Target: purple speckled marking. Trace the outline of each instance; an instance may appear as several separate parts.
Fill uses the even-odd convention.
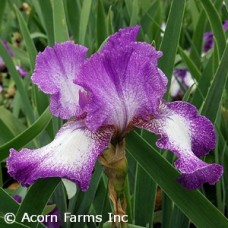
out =
[[[174,102],[161,105],[160,110],[160,114],[150,120],[150,122],[146,122],[142,121],[136,124],[139,127],[141,127],[153,132],[161,136],[157,141],[156,145],[163,149],[171,150],[178,158],[175,163],[176,168],[183,174],[178,180],[188,189],[194,189],[199,187],[204,183],[214,184],[221,176],[223,172],[223,169],[221,165],[213,164],[208,164],[200,160],[198,157],[208,154],[215,146],[215,131],[213,126],[209,120],[203,116],[197,114],[196,108],[191,104],[184,102]],[[213,172],[210,174],[209,170]]]
[[[97,158],[104,149],[108,146],[113,130],[110,128],[106,128],[105,130],[92,133],[86,129],[82,123],[71,121],[62,126],[55,138],[50,144],[39,149],[33,150],[24,148],[19,152],[13,149],[10,150],[10,156],[7,161],[8,171],[13,178],[25,186],[29,186],[36,180],[40,178],[53,177],[59,177],[66,178],[76,183],[84,191],[88,189],[91,176]]]
[[[81,65],[84,61],[87,50],[84,46],[74,44],[71,42],[66,42],[59,44],[55,44],[53,48],[48,47],[41,53],[39,53],[36,59],[36,63],[34,72],[32,76],[32,80],[44,93],[51,94],[51,98],[50,109],[52,114],[63,119],[68,119],[75,116],[80,115],[80,108],[78,102],[78,92],[84,89],[74,84],[73,81],[77,75]]]

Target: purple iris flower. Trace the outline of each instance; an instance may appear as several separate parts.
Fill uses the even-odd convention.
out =
[[[228,30],[228,20],[225,20],[223,24],[223,28],[225,32],[226,31]]]
[[[16,68],[19,73],[20,74],[22,78],[26,77],[28,72],[22,67],[18,65],[16,65]]]
[[[214,127],[208,119],[198,114],[194,106],[185,102],[166,102],[162,99],[166,90],[167,79],[163,72],[158,68],[157,63],[162,53],[146,42],[137,42],[136,38],[140,28],[138,25],[128,28],[122,29],[110,37],[101,50],[86,60],[87,47],[67,42],[48,47],[37,56],[35,70],[32,76],[32,81],[44,92],[51,95],[50,108],[53,115],[68,120],[61,128],[51,143],[39,149],[22,149],[19,153],[14,149],[10,149],[10,156],[7,161],[8,171],[11,176],[25,186],[29,186],[38,178],[57,177],[66,178],[74,182],[84,191],[88,189],[93,169],[98,158],[105,149],[109,148],[111,144],[115,146],[123,141],[127,133],[136,128],[143,128],[160,136],[156,143],[159,148],[170,150],[178,157],[174,165],[181,173],[179,180],[187,189],[194,189],[200,187],[203,183],[216,184],[223,172],[223,167],[218,164],[208,164],[198,158],[207,154],[215,147],[216,139]]]
[[[27,76],[27,72],[24,68],[19,65],[16,65],[16,68],[18,72],[21,76],[23,78]],[[14,57],[14,54],[12,50],[9,46],[6,40],[2,40],[2,42],[7,51],[11,57]],[[5,63],[1,56],[0,57],[0,71],[4,70],[6,68]]]
[[[204,44],[203,51],[206,52],[213,48],[214,42],[213,37],[213,33],[211,32],[205,32],[204,34],[203,41],[204,39]],[[223,24],[223,30],[226,31],[228,30],[228,20],[225,20]]]
[[[179,83],[181,83],[184,88],[185,89],[187,90],[189,88],[195,83],[196,83],[192,77],[191,73],[185,68],[181,68],[179,69],[175,69],[173,73],[172,81],[171,82],[170,92],[170,96],[175,98],[179,96],[181,97],[183,96],[183,92]],[[192,88],[192,90],[193,92],[195,88]]]
[[[203,51],[206,52],[213,48],[214,43],[213,38],[213,33],[211,32],[205,32],[204,35],[203,40],[204,38],[204,44]]]
[[[11,57],[14,57],[14,54],[10,48],[6,40],[2,40],[2,43],[5,48]],[[0,71],[4,70],[5,68],[5,63],[1,56],[0,57]]]
[[[14,57],[14,53],[13,52],[9,46],[6,40],[2,40],[2,42],[7,51],[11,57]]]

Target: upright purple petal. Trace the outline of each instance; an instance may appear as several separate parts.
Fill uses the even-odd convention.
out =
[[[73,83],[73,79],[77,76],[79,69],[85,58],[87,50],[84,46],[74,44],[71,42],[65,42],[60,44],[55,44],[53,48],[47,47],[43,52],[38,54],[36,61],[35,69],[32,78],[33,83],[37,84],[40,89],[44,92],[51,95],[51,102],[50,107],[51,111],[54,115],[63,119],[67,119],[75,116],[80,114],[79,99],[79,91],[84,89],[79,86]]]
[[[61,128],[53,141],[48,145],[36,150],[27,149],[23,149],[19,152],[13,149],[10,150],[10,156],[7,161],[8,171],[13,178],[25,186],[29,186],[35,181],[40,178],[55,177],[60,177],[68,179],[76,183],[84,191],[88,189],[92,172],[97,158],[109,144],[111,136],[114,131],[110,128],[106,128],[93,133],[86,128],[83,123],[80,123],[73,121],[67,123]]]
[[[187,189],[194,189],[199,187],[204,183],[215,184],[221,176],[223,172],[222,166],[217,164],[208,164],[198,158],[198,157],[203,156],[209,153],[209,151],[215,147],[215,131],[211,122],[203,116],[197,114],[196,108],[191,104],[183,102],[171,102],[173,103],[163,104],[160,108],[160,114],[154,117],[148,122],[143,121],[136,124],[136,126],[144,128],[161,136],[161,138],[156,143],[158,147],[173,151],[178,158],[175,164],[176,167],[182,174],[179,180]]]
[[[114,49],[119,46],[122,46],[127,45],[131,42],[135,42],[140,29],[140,26],[136,25],[136,26],[124,28],[121,29],[116,33],[110,36],[106,43],[105,44],[102,49],[103,51],[106,50],[112,51]]]
[[[158,108],[160,101],[164,94],[166,88],[167,80],[165,76],[157,66],[157,61],[161,54],[162,53],[156,51],[154,47],[146,43],[134,42],[127,44],[121,45],[110,51],[107,49],[95,54],[88,59],[83,66],[75,82],[86,89],[90,95],[89,103],[85,107],[85,111],[87,112],[86,123],[89,129],[94,130],[98,129],[101,125],[114,125],[121,131],[126,128],[131,121],[139,116],[145,116],[151,113],[155,113]]]

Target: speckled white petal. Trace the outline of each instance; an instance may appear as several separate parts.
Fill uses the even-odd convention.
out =
[[[161,136],[156,145],[161,148],[171,150],[178,158],[175,163],[176,168],[182,173],[182,175],[179,180],[187,189],[194,189],[199,187],[204,183],[208,182],[209,184],[213,184],[219,180],[223,172],[222,166],[217,164],[208,164],[198,158],[198,157],[203,156],[209,153],[209,151],[215,147],[215,131],[211,122],[203,116],[197,114],[196,108],[191,104],[184,102],[173,102],[160,105],[160,114],[152,117],[150,121],[142,121],[136,124],[137,127],[141,127],[153,132]]]
[[[36,180],[40,178],[53,177],[60,177],[68,179],[75,182],[82,190],[87,190],[89,185],[92,172],[97,158],[108,145],[112,134],[112,129],[108,128],[92,133],[85,127],[83,123],[72,121],[65,124],[60,130],[53,141],[48,145],[36,150],[24,149],[18,152],[13,149],[10,150],[10,156],[7,161],[8,169],[9,174],[16,180],[26,186],[31,185]]]
[[[35,84],[44,92],[51,95],[50,109],[53,114],[54,115],[63,119],[68,119],[75,116],[80,115],[79,96],[79,91],[83,91],[83,88],[79,86],[74,84],[73,81],[77,76],[81,65],[84,62],[87,50],[87,48],[83,46],[75,44],[71,42],[65,42],[60,44],[56,44],[52,47],[48,47],[41,53],[39,53],[36,59],[36,63],[34,72],[31,78],[34,84]]]

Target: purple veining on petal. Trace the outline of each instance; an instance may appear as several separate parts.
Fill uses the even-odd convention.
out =
[[[106,128],[93,133],[86,129],[83,123],[72,121],[67,123],[61,128],[53,141],[48,145],[36,150],[27,149],[23,149],[19,152],[13,149],[10,150],[10,156],[7,161],[8,172],[13,178],[25,186],[29,186],[35,181],[40,178],[55,177],[60,177],[68,179],[76,183],[84,191],[88,189],[91,176],[95,163],[99,155],[109,144],[114,129]]]
[[[208,154],[215,146],[215,131],[211,122],[203,116],[197,114],[196,108],[191,104],[184,102],[171,102],[173,103],[162,104],[160,107],[160,114],[154,117],[148,122],[143,121],[135,124],[137,127],[141,127],[153,132],[161,136],[157,141],[156,145],[161,148],[170,150],[179,158],[175,163],[176,168],[182,173],[180,180],[189,189],[197,188],[206,182],[213,184],[219,180],[223,172],[223,169],[221,165],[213,164],[208,164],[200,160],[198,157]],[[218,171],[211,176],[209,175],[208,170],[211,168]]]
[[[86,105],[88,105],[91,99],[91,94],[85,91],[79,91],[79,104],[83,111],[85,109]]]
[[[75,82],[83,87],[91,93],[91,102],[84,108],[87,113],[86,121],[87,127],[91,130],[95,130],[104,125],[115,125],[121,131],[127,127],[127,126],[135,117],[148,115],[157,111],[160,102],[165,92],[167,81],[166,77],[157,66],[157,59],[161,56],[161,52],[157,52],[152,46],[146,43],[132,42],[127,45],[116,47],[114,50],[110,51],[106,49],[105,50],[95,54],[88,59],[83,66]]]
[[[79,86],[74,84],[73,81],[77,75],[81,65],[84,62],[87,50],[84,46],[74,44],[71,42],[66,42],[59,44],[55,44],[53,48],[47,47],[43,52],[38,54],[36,61],[35,69],[32,78],[33,83],[37,84],[40,89],[44,92],[51,95],[51,100],[50,109],[53,114],[54,115],[63,119],[67,119],[81,114],[79,103],[79,91],[84,89]]]

